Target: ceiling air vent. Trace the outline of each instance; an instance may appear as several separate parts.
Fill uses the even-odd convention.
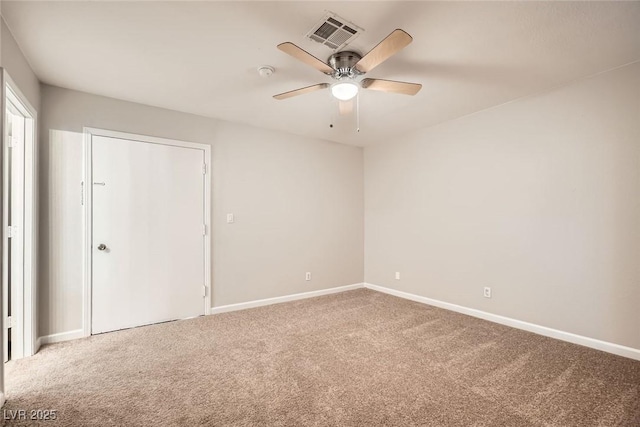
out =
[[[337,50],[345,46],[356,38],[364,29],[342,18],[329,11],[322,20],[317,24],[307,33],[307,37],[328,47],[333,50]]]

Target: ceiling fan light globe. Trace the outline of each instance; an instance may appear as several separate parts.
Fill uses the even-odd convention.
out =
[[[340,82],[335,84],[331,88],[331,92],[334,97],[342,101],[347,101],[353,98],[357,95],[359,88],[355,83],[349,82]]]

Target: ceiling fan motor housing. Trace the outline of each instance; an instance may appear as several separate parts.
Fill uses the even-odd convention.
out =
[[[338,52],[330,56],[328,60],[329,65],[336,70],[330,74],[335,79],[340,80],[344,78],[352,79],[364,73],[359,72],[355,67],[355,64],[361,59],[361,55],[352,51],[341,51],[343,52]]]

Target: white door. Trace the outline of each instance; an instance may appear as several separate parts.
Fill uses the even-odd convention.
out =
[[[3,348],[3,357],[5,362],[23,357],[22,319],[23,299],[24,245],[24,149],[26,136],[27,120],[14,103],[7,98],[5,147],[4,166],[3,213],[3,267],[3,294],[7,297],[3,298],[3,310],[5,321],[5,328]],[[9,353],[9,337],[11,341],[11,353]]]
[[[205,265],[204,258],[204,150],[92,135],[92,144],[92,197],[92,330],[93,334],[204,314]]]

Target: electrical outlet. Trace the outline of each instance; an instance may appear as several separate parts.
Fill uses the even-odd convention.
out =
[[[396,280],[400,280],[400,272],[395,272],[395,278]]]
[[[487,298],[491,298],[491,288],[489,287],[484,287],[484,297]]]
[[[234,214],[232,213],[228,213],[227,216],[227,223],[232,224],[230,223],[234,223]]]
[[[311,272],[306,272],[305,279],[306,281],[310,281],[311,279]]]

